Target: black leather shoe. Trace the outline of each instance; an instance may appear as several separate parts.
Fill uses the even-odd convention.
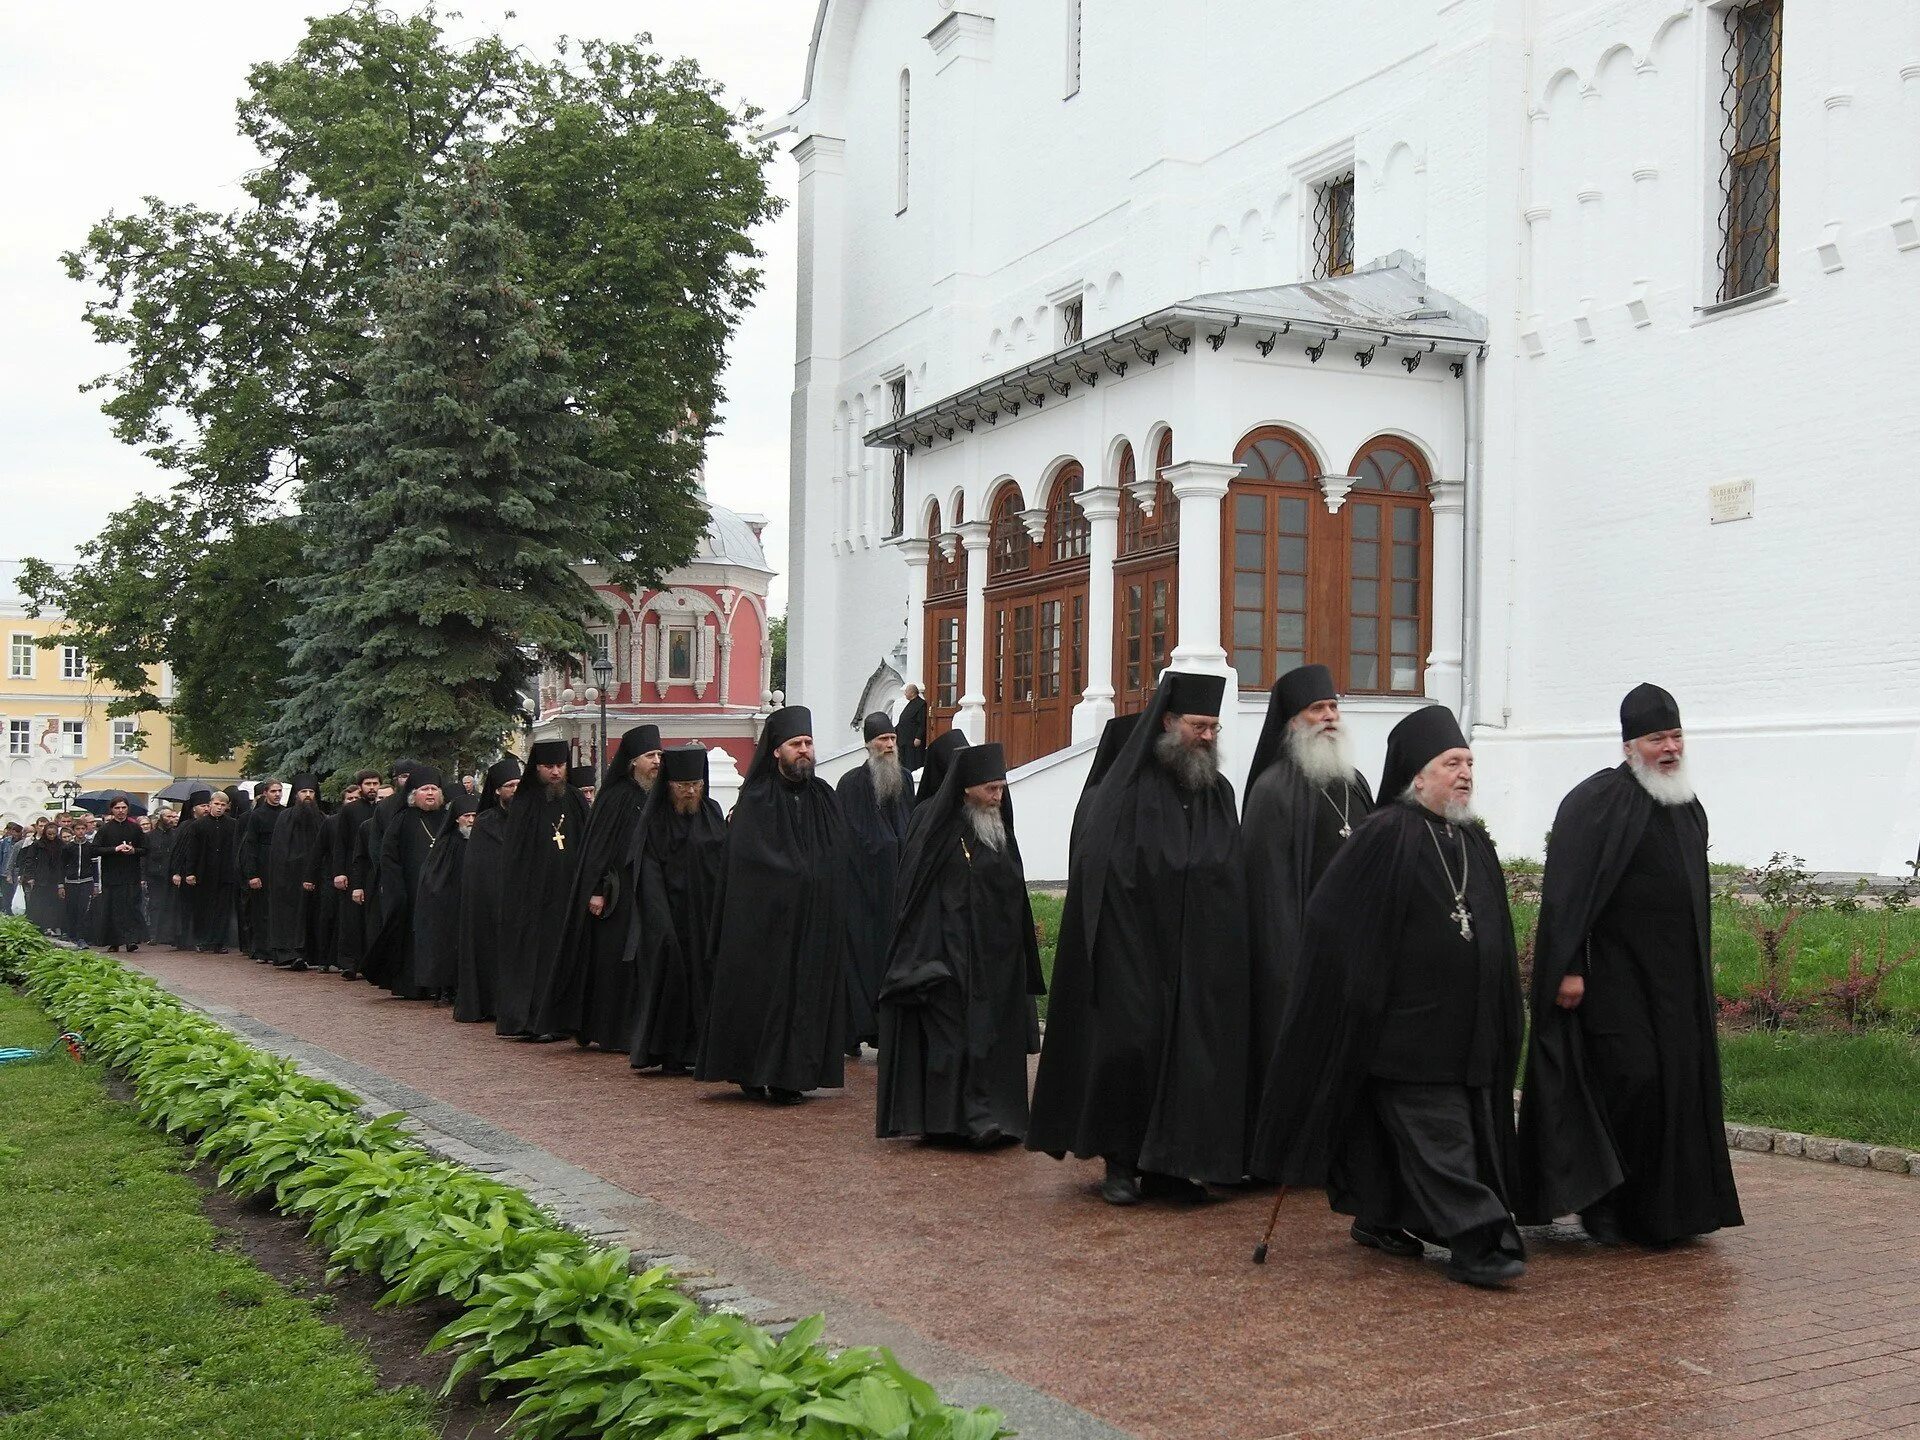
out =
[[[1356,1220],[1351,1227],[1350,1236],[1356,1243],[1398,1258],[1418,1258],[1424,1255],[1424,1247],[1420,1241],[1405,1230],[1393,1227],[1369,1225]]]
[[[770,1087],[767,1093],[767,1097],[770,1103],[781,1106],[793,1106],[802,1103],[805,1097],[802,1092],[774,1087]]]
[[[1106,1176],[1100,1188],[1101,1198],[1110,1205],[1123,1206],[1140,1203],[1142,1196],[1139,1174],[1110,1160],[1106,1164]]]
[[[1626,1243],[1626,1237],[1610,1207],[1596,1207],[1581,1214],[1581,1223],[1589,1239],[1602,1246],[1617,1247]]]
[[[757,1085],[741,1084],[739,1087],[744,1096],[751,1099],[764,1100],[769,1097],[767,1087]]]
[[[1447,1262],[1446,1273],[1450,1279],[1481,1288],[1498,1289],[1524,1275],[1526,1268],[1524,1261],[1499,1251],[1463,1258],[1456,1254]]]

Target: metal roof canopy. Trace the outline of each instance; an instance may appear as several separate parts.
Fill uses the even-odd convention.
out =
[[[1186,354],[1197,335],[1218,351],[1231,331],[1246,326],[1264,356],[1285,336],[1306,341],[1316,363],[1331,340],[1356,341],[1368,346],[1363,369],[1379,348],[1402,351],[1401,360],[1411,374],[1423,356],[1462,357],[1482,349],[1488,332],[1484,318],[1468,306],[1426,285],[1412,255],[1399,252],[1347,276],[1260,288],[1202,294],[1157,311],[921,407],[865,433],[867,447],[913,450],[975,429],[980,420],[996,426],[1003,414],[1016,418],[1025,404],[1040,409],[1050,396],[1066,398],[1075,384],[1091,388],[1103,374],[1123,375],[1134,364],[1158,365],[1165,348]]]

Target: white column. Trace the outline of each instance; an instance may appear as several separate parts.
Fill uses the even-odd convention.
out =
[[[1086,642],[1086,689],[1072,716],[1071,738],[1074,742],[1096,739],[1115,711],[1113,678],[1115,574],[1121,494],[1118,486],[1102,486],[1080,490],[1076,499],[1090,526]]]
[[[1169,465],[1163,472],[1181,506],[1178,641],[1171,657],[1171,669],[1228,673],[1227,655],[1221,644],[1221,586],[1222,502],[1240,466],[1230,463],[1190,461]]]
[[[967,558],[966,622],[963,642],[965,679],[963,692],[955,719],[955,728],[962,730],[971,743],[984,743],[987,737],[985,682],[985,664],[988,647],[985,589],[991,529],[989,522],[975,519],[956,527]]]
[[[892,542],[906,563],[908,570],[908,591],[906,645],[906,682],[918,685],[924,693],[927,687],[924,651],[924,613],[931,548],[929,540],[918,538],[902,538]]]
[[[1432,645],[1425,671],[1425,694],[1460,715],[1463,699],[1465,510],[1465,486],[1461,482],[1434,482],[1431,501],[1433,573],[1431,591],[1432,619],[1431,631]]]

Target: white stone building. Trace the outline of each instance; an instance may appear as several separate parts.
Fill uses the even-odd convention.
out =
[[[1064,875],[1064,822],[1101,722],[1138,701],[1166,662],[1239,676],[1222,745],[1239,773],[1275,673],[1304,656],[1334,667],[1374,773],[1386,729],[1412,706],[1438,699],[1471,720],[1484,811],[1507,853],[1536,855],[1560,795],[1618,754],[1617,701],[1644,678],[1680,696],[1719,859],[1797,852],[1819,867],[1896,871],[1920,835],[1920,5],[1910,0],[1194,0],[822,0],[801,101],[784,121],[799,169],[799,298],[793,407],[790,692],[849,728],[822,734],[827,755],[854,747],[853,719],[908,677],[927,685],[937,720],[1010,745],[1030,870]]]

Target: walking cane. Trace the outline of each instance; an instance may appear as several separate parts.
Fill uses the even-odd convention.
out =
[[[1265,1264],[1272,1235],[1276,1226],[1281,1207],[1289,1187],[1282,1184],[1279,1188],[1272,1206],[1262,1240],[1254,1249],[1252,1259],[1254,1264]]]

